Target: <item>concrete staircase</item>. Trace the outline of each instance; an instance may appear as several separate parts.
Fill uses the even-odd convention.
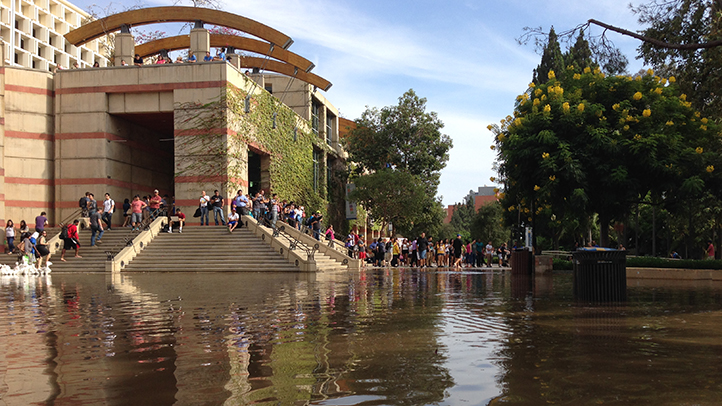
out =
[[[68,250],[65,256],[66,262],[60,261],[62,247],[63,241],[60,242],[60,247],[50,260],[53,264],[51,268],[53,272],[104,272],[107,256],[106,251],[116,249],[124,245],[125,239],[134,237],[130,228],[123,228],[117,226],[109,231],[105,231],[101,243],[91,247],[90,242],[91,231],[88,229],[80,230],[79,235],[80,247],[79,254],[83,258],[75,258],[74,250]]]
[[[251,233],[246,228],[238,229],[230,234],[224,226],[185,226],[182,234],[176,230],[172,233],[161,232],[155,238],[141,253],[124,268],[123,272],[265,272],[273,271],[288,272],[297,272],[298,268],[275,252],[259,238]]]

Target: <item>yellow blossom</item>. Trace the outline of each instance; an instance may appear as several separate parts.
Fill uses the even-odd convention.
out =
[[[708,119],[706,118],[702,118],[701,121],[703,124],[707,124],[708,123]]]
[[[551,110],[551,106],[548,104],[546,104],[543,109],[544,113],[549,113]]]
[[[494,188],[493,190],[495,194],[498,193],[499,193],[500,189],[498,188]]]
[[[537,98],[536,97],[533,101],[533,106],[538,106],[540,104],[540,100]]]
[[[662,88],[658,87],[656,88],[655,88],[653,92],[659,95],[661,95],[663,91]]]
[[[534,186],[534,191],[537,191],[541,189],[541,187],[537,185]]]
[[[650,109],[647,109],[643,110],[643,116],[646,117],[650,117],[651,115],[651,111]]]
[[[691,108],[691,104],[692,106],[691,102],[684,102],[681,104],[687,108]]]
[[[514,121],[514,125],[520,127],[522,126],[522,119],[520,118],[516,118]]]
[[[531,82],[528,86],[528,87],[533,88],[535,88],[536,84],[535,86],[535,83]]]
[[[589,73],[591,72],[591,68],[589,67],[585,67],[583,71],[585,73]]]
[[[695,117],[699,118],[701,115],[699,111],[696,111],[694,114]]]
[[[667,83],[667,79],[663,78],[661,80],[661,84],[664,85]]]
[[[673,126],[674,124],[674,122],[670,120],[666,122],[666,125],[669,126]]]
[[[612,107],[614,111],[618,111],[619,107],[620,109],[620,105],[619,103],[615,103]]]
[[[642,136],[638,134],[636,134],[635,133],[634,140],[639,141],[642,139]]]
[[[696,153],[698,154],[702,154],[704,151],[702,147],[697,147],[695,150]]]
[[[549,177],[550,181],[555,181],[556,177],[553,175],[552,175]]]
[[[646,73],[651,76],[655,74],[654,73],[653,69],[649,68],[651,69],[648,69]]]
[[[570,109],[570,106],[568,102],[564,102],[562,106],[564,113],[568,113]]]
[[[491,150],[495,150],[496,146],[495,148],[495,145],[491,145],[490,148]]]
[[[630,127],[628,126],[630,125],[625,125],[623,128],[623,130],[628,131]]]
[[[497,197],[500,199],[503,199],[505,195],[504,193],[498,193]]]
[[[580,103],[577,107],[577,108],[579,112],[583,112],[585,107],[583,103]]]
[[[497,136],[497,140],[500,142],[503,142],[505,139],[505,135],[502,133],[501,133]]]
[[[678,97],[682,100],[685,101],[687,97],[687,95],[686,94],[682,94]]]
[[[540,99],[542,100],[540,101],[545,101],[547,98],[548,97],[544,94],[543,94]]]
[[[545,159],[549,158],[550,154],[548,152],[544,152],[543,154],[542,152],[542,158]]]
[[[705,125],[701,125],[700,128],[701,130],[705,131],[707,130],[707,126]]]
[[[596,67],[593,72],[595,74],[599,74],[601,71],[599,67]]]
[[[534,95],[538,97],[540,95],[543,93],[542,89],[537,89],[534,91]]]
[[[487,128],[490,132],[491,131],[493,130],[493,124],[492,126],[491,124],[487,126]]]
[[[633,95],[633,99],[636,100],[640,100],[643,96],[641,92],[637,92]]]
[[[548,73],[548,78],[551,79],[556,79],[555,74],[553,70],[550,70]]]
[[[713,165],[710,165],[706,167],[706,171],[709,173],[713,172],[715,168],[714,167]]]
[[[495,180],[495,177],[491,176],[493,177],[490,177],[490,181],[493,182],[495,182],[496,178]]]
[[[574,65],[568,65],[566,69],[569,70],[574,70]]]
[[[573,76],[573,79],[577,80],[581,79],[581,75],[579,73],[575,73]]]
[[[670,83],[674,83],[676,82],[676,78],[674,76],[670,76],[669,81]]]
[[[636,81],[641,81],[642,79],[642,77],[641,76],[637,76],[633,79]]]
[[[512,205],[513,206],[509,206],[507,210],[510,212],[514,211],[516,208],[516,207]]]

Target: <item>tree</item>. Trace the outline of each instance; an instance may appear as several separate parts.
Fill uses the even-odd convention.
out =
[[[422,225],[431,227],[436,221],[440,222],[443,218],[440,200],[435,198],[441,169],[445,167],[453,141],[441,132],[443,125],[435,112],[426,112],[426,99],[418,97],[412,89],[400,96],[398,106],[388,106],[381,109],[368,108],[356,122],[356,128],[343,140],[350,160],[357,165],[351,179],[357,186],[351,197],[366,207],[374,218],[386,223],[393,223],[399,232],[410,232]]]
[[[502,223],[504,210],[500,202],[497,201],[482,205],[474,216],[470,228],[470,237],[482,241],[492,241],[493,246],[499,247],[503,242],[507,241],[509,236],[508,232],[508,228],[504,227]]]
[[[496,136],[496,144],[491,148],[498,148],[498,170],[505,187],[504,205],[511,212],[520,208],[524,221],[537,225],[533,218],[551,209],[550,218],[589,217],[596,213],[600,216],[601,244],[608,245],[608,231],[611,220],[623,221],[641,196],[651,195],[656,199],[672,196],[697,196],[706,189],[716,188],[720,181],[715,168],[722,164],[721,147],[716,125],[693,109],[685,94],[680,93],[674,78],[664,79],[654,75],[651,70],[634,78],[630,76],[607,76],[597,68],[593,70],[587,67],[582,71],[568,70],[565,80],[557,80],[554,71],[549,72],[549,82],[538,86],[531,84],[527,92],[519,96],[514,115],[502,120],[501,126],[489,126]]]
[[[564,72],[564,60],[555,30],[552,26],[548,35],[548,43],[543,47],[541,61],[537,68],[534,70],[532,82],[536,84],[546,83],[548,79],[548,75],[549,71]]]

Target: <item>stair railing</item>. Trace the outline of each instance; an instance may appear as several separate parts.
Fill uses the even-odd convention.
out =
[[[283,238],[288,241],[289,250],[299,249],[305,251],[308,260],[314,260],[315,253],[318,251],[319,245],[318,242],[312,246],[308,245],[294,236],[286,232],[286,227],[291,227],[290,225],[284,222],[279,219],[276,224],[281,223],[281,226],[273,225],[269,219],[265,216],[261,216],[259,223],[273,230],[272,237],[278,239]]]
[[[140,225],[138,228],[134,227],[123,237],[122,241],[105,251],[108,261],[112,261],[118,253],[127,247],[134,246],[133,242],[139,233],[149,230],[151,224],[158,218],[167,216],[167,208],[164,207],[149,213],[150,215],[146,218],[142,220]]]

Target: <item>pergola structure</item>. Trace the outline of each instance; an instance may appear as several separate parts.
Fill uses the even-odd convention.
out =
[[[232,54],[232,62],[239,68],[254,68],[267,70],[295,78],[326,91],[333,85],[321,76],[310,73],[315,65],[301,56],[286,50],[294,41],[281,32],[249,18],[218,10],[193,7],[169,6],[138,9],[119,13],[91,22],[67,33],[65,37],[72,45],[79,46],[96,38],[121,30],[115,37],[115,56],[114,65],[119,66],[124,62],[130,66],[136,53],[143,57],[154,55],[162,52],[188,48],[200,60],[212,47],[225,47],[252,52],[266,57],[242,57]],[[188,35],[164,38],[136,46],[129,27],[166,22],[195,22],[195,26]],[[204,27],[205,23],[230,28],[256,37],[260,40],[240,36],[211,34]]]

